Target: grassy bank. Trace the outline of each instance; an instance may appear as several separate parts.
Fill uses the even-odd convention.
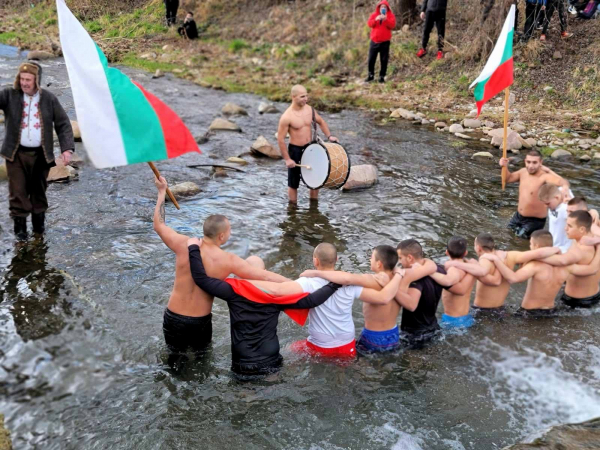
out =
[[[192,42],[181,40],[173,29],[164,27],[164,7],[161,0],[128,2],[128,7],[117,8],[115,0],[98,0],[102,7],[91,10],[87,1],[78,2],[74,11],[113,63],[121,63],[151,71],[164,70],[206,86],[233,92],[252,92],[277,101],[288,100],[290,86],[297,83],[306,84],[316,107],[329,110],[353,107],[379,110],[400,107],[427,112],[427,116],[440,120],[462,119],[473,107],[473,99],[468,87],[483,66],[510,2],[498,1],[487,21],[482,24],[480,0],[466,0],[460,4],[450,2],[448,14],[446,58],[438,62],[432,55],[436,36],[432,34],[431,54],[420,60],[414,55],[420,46],[422,23],[394,31],[387,84],[365,84],[369,30],[365,22],[372,11],[371,2],[280,2],[235,0],[225,3],[216,0],[184,1],[180,13],[190,9],[195,12],[202,39]],[[536,40],[515,46],[515,83],[512,88],[517,100],[511,115],[537,127],[547,126],[592,132],[593,138],[600,128],[600,32],[597,21],[571,21],[569,26],[576,35],[569,40],[561,40],[553,22],[546,44]],[[33,8],[4,11],[0,27],[0,42],[27,48],[56,50],[58,42],[54,2],[42,1]],[[501,108],[486,108],[483,118],[500,122]]]

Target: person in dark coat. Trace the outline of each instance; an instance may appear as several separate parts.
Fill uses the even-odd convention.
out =
[[[182,36],[188,39],[194,39],[198,38],[198,32],[196,23],[193,17],[193,12],[188,12],[184,21],[183,25],[178,28],[178,33]]]
[[[55,165],[53,127],[57,134],[62,154],[61,159],[65,165],[69,164],[74,150],[74,139],[72,127],[68,117],[55,95],[41,87],[42,67],[36,63],[28,62],[20,65],[13,86],[0,90],[0,110],[4,111],[6,132],[0,154],[5,159],[9,186],[9,205],[10,215],[14,221],[14,232],[21,241],[27,237],[27,217],[31,213],[33,232],[43,233],[45,229],[45,215],[48,205],[46,196],[47,180],[50,168]]]
[[[164,0],[165,5],[166,9],[166,16],[167,26],[170,26],[175,24],[176,22],[177,12],[179,5],[179,0]]]
[[[424,0],[420,17],[425,22],[422,40],[422,48],[417,52],[417,56],[420,58],[427,54],[427,48],[429,37],[434,25],[436,26],[438,34],[438,46],[437,59],[441,59],[445,56],[443,52],[445,33],[445,24],[446,18],[447,0]]]
[[[386,0],[382,0],[377,3],[375,12],[371,14],[367,24],[371,28],[369,54],[368,59],[368,76],[365,82],[370,82],[374,80],[375,66],[377,55],[380,54],[380,70],[379,83],[385,82],[391,41],[392,35],[392,31],[396,24],[396,19]]]

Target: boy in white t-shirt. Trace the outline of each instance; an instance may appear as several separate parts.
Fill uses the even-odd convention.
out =
[[[295,351],[332,357],[348,357],[352,358],[356,356],[355,328],[352,316],[352,307],[354,300],[358,299],[375,304],[389,304],[398,290],[401,278],[398,272],[382,290],[377,280],[373,277],[369,287],[364,287],[348,285],[341,288],[324,303],[318,307],[310,310],[309,315],[309,335],[308,339],[296,342],[291,347]],[[313,292],[329,282],[322,278],[301,278],[292,282],[277,283],[258,281],[251,281],[254,285],[276,296],[293,294],[305,292]],[[315,269],[323,271],[333,271],[337,260],[337,252],[333,244],[323,243],[317,246],[313,254],[313,262]]]
[[[564,194],[556,184],[546,183],[540,187],[538,194],[539,200],[548,207],[548,223],[549,231],[553,238],[553,247],[559,247],[562,253],[565,254],[572,244],[572,240],[567,237],[566,232],[566,224],[568,215],[567,206],[564,202]]]

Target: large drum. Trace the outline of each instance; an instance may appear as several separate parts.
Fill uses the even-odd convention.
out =
[[[351,165],[350,159],[346,151],[339,143],[322,143],[324,144],[317,143],[309,145],[304,151],[301,160],[301,174],[303,182],[311,189],[319,189],[324,187],[334,189],[338,189],[342,187],[349,177]]]

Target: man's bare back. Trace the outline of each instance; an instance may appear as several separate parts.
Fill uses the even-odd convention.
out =
[[[463,271],[459,271],[462,272],[460,281],[449,289],[445,288],[442,292],[442,301],[444,308],[444,314],[453,317],[462,317],[468,314],[470,309],[470,299],[473,288],[475,284],[476,278],[469,274]]]
[[[566,281],[565,292],[568,296],[575,298],[584,298],[593,296],[597,294],[599,290],[600,275],[600,271],[593,273],[595,274],[584,276],[580,276],[570,273]],[[575,251],[579,249],[582,255],[576,264],[583,265],[590,265],[594,259],[595,253],[595,248],[590,246],[585,246],[575,241],[567,253],[568,254],[571,250]]]
[[[525,266],[534,265],[535,275],[528,280],[526,291],[522,301],[521,307],[528,310],[539,309],[553,309],[555,305],[555,299],[562,286],[566,280],[569,272],[563,267],[554,267],[539,261],[532,261]]]

